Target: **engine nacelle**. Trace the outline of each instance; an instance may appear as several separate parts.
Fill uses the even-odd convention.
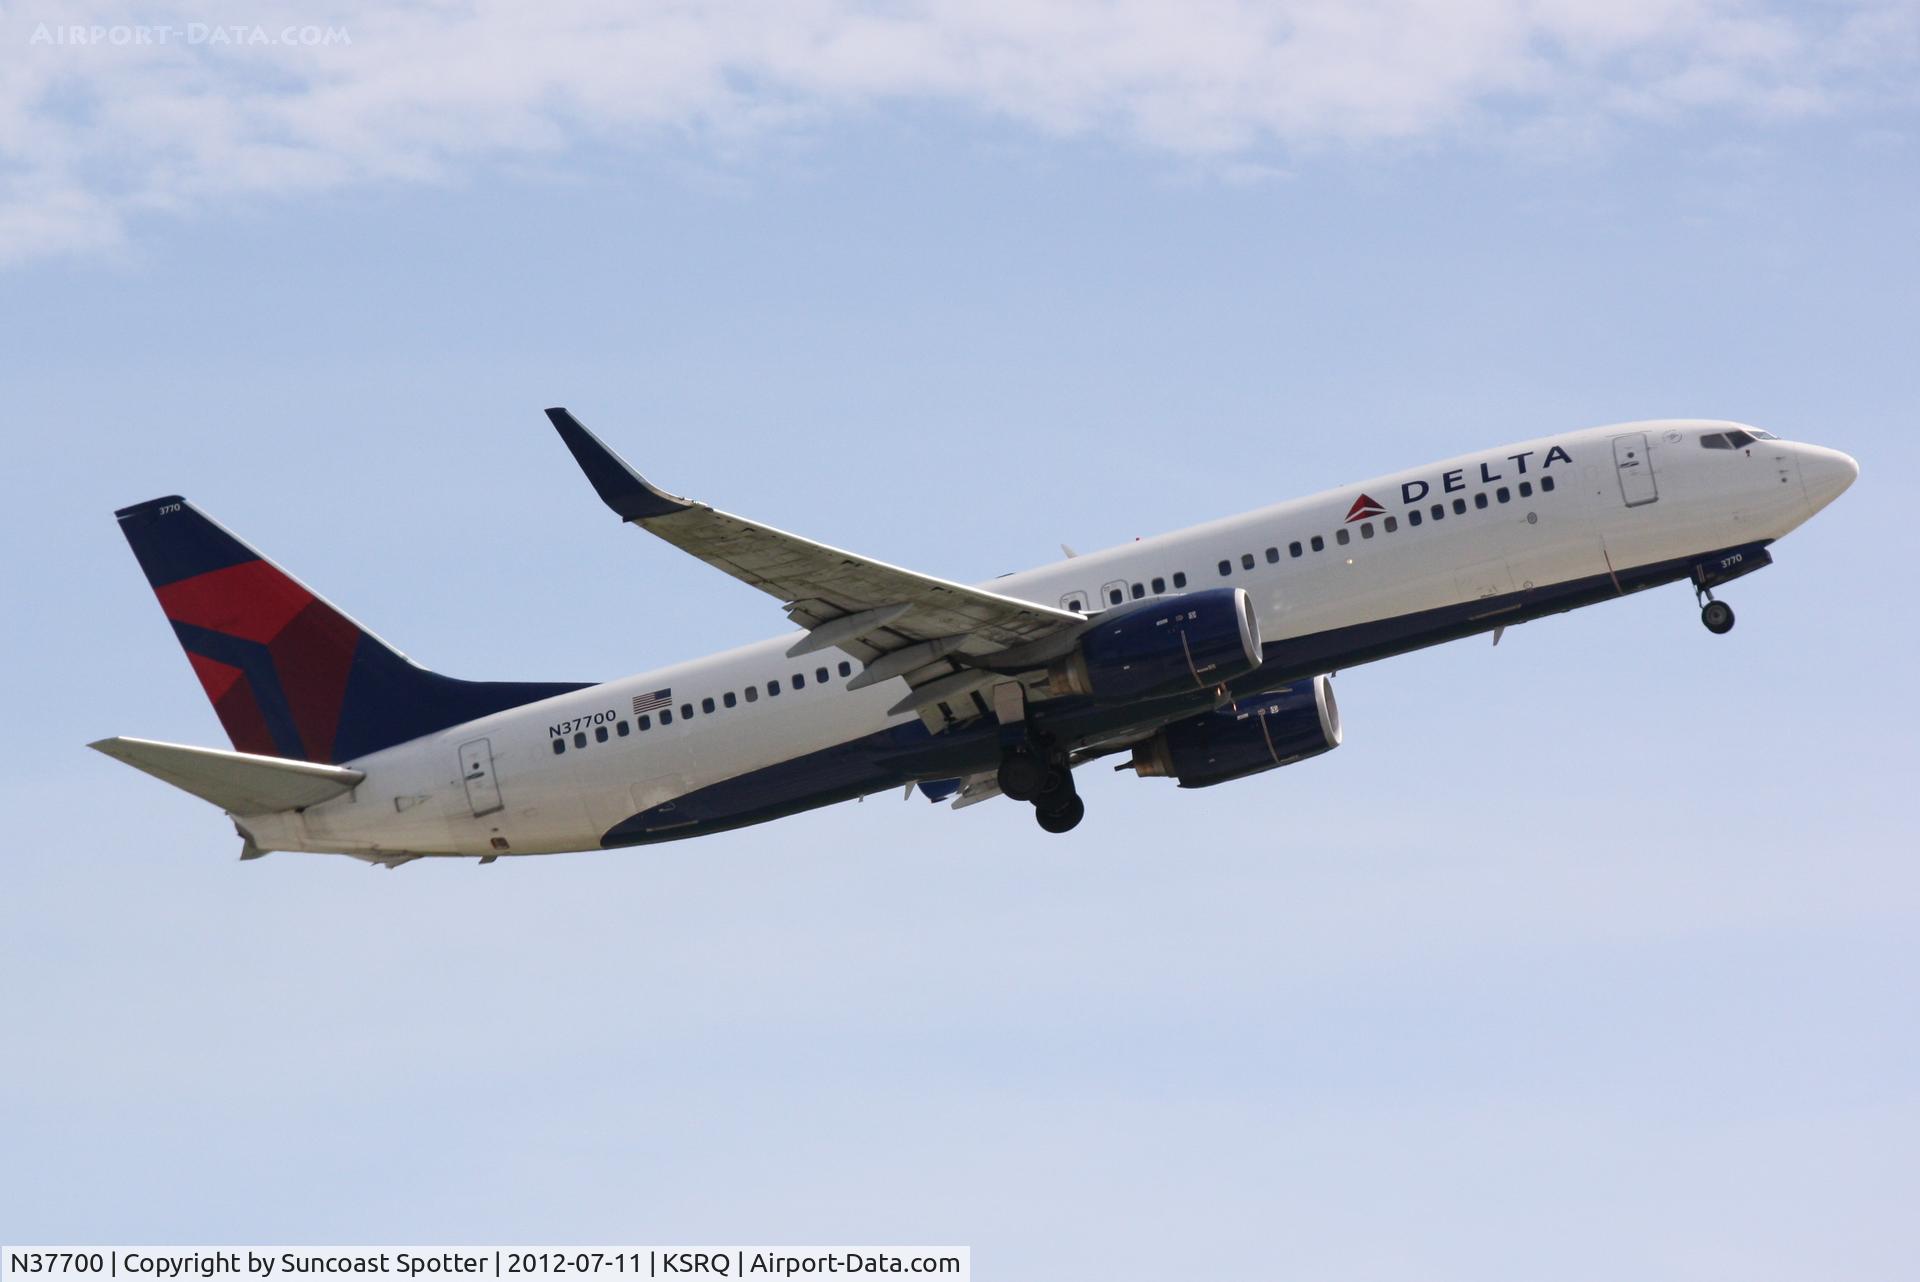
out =
[[[1052,664],[1047,677],[1051,692],[1119,701],[1214,687],[1253,670],[1262,660],[1261,639],[1251,600],[1243,589],[1220,587],[1153,601],[1113,617],[1104,617],[1085,634],[1075,651]]]
[[[1329,678],[1323,675],[1269,693],[1245,698],[1194,719],[1169,725],[1134,748],[1132,766],[1141,777],[1173,777],[1184,788],[1206,787],[1287,765],[1330,751],[1342,742],[1342,727]]]

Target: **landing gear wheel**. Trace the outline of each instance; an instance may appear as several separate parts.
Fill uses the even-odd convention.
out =
[[[997,782],[1001,792],[1009,798],[1018,801],[1031,801],[1037,798],[1048,788],[1053,772],[1050,762],[1043,756],[1028,749],[1019,748],[1007,751],[997,772]]]
[[[1061,812],[1077,799],[1077,792],[1071,772],[1061,768],[1049,781],[1049,785],[1032,801],[1038,811]]]
[[[1078,825],[1085,816],[1085,803],[1076,795],[1070,794],[1064,805],[1057,808],[1036,808],[1036,820],[1043,830],[1052,834],[1061,834],[1069,831]]]
[[[1714,635],[1724,635],[1734,627],[1735,616],[1731,607],[1724,602],[1715,600],[1707,603],[1702,609],[1701,616],[1703,625]]]

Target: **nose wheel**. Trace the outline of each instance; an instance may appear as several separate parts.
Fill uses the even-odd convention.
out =
[[[1735,623],[1735,613],[1729,604],[1714,599],[1709,591],[1702,590],[1703,602],[1701,610],[1702,622],[1709,632],[1718,635],[1723,635],[1731,631]]]

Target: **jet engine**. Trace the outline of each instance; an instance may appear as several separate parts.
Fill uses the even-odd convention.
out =
[[[1196,718],[1168,725],[1134,748],[1131,766],[1142,777],[1173,777],[1182,788],[1207,787],[1287,765],[1330,751],[1342,742],[1340,718],[1329,678],[1323,675],[1272,692],[1241,699]]]
[[[1155,600],[1095,623],[1074,651],[1053,663],[1048,672],[1049,689],[1056,694],[1089,696],[1107,701],[1120,701],[1218,686],[1257,667],[1263,658],[1258,624],[1250,598],[1242,588],[1216,588]]]

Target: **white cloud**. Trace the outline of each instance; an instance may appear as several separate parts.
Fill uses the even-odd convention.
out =
[[[771,133],[818,128],[835,116],[909,101],[951,105],[1055,135],[1101,135],[1216,164],[1227,178],[1265,171],[1289,149],[1524,132],[1544,121],[1581,124],[1731,110],[1764,117],[1833,111],[1905,92],[1920,54],[1920,20],[1913,0],[1796,15],[1755,0],[1184,0],[914,0],[657,3],[579,0],[535,6],[491,0],[392,7],[351,0],[235,7],[188,0],[158,14],[85,1],[9,9],[0,27],[0,261],[112,246],[143,211],[189,212],[234,197],[291,195],[367,182],[432,180],[486,157],[560,155],[583,139],[635,148],[690,138],[722,147]]]

